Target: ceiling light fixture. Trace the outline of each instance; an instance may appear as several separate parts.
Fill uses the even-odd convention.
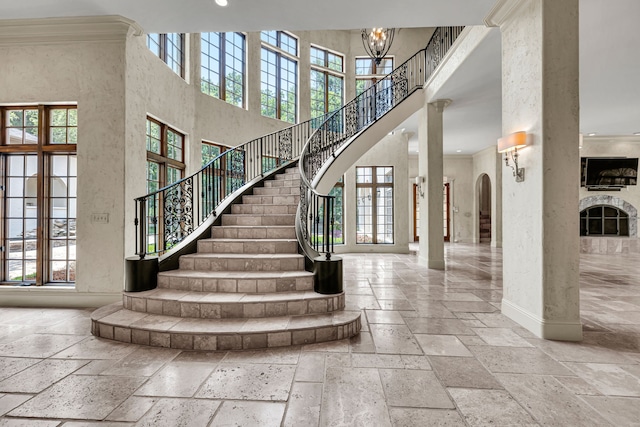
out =
[[[395,30],[394,28],[372,28],[371,30],[365,29],[361,29],[361,34],[363,45],[368,55],[375,60],[375,64],[379,65],[388,52],[393,41]]]
[[[224,7],[228,5],[228,1],[226,0],[215,0],[215,3],[219,6]]]
[[[636,132],[632,135],[640,136],[640,132]]]
[[[459,149],[455,151],[458,153],[461,153],[462,151],[463,150]]]
[[[589,133],[586,135],[590,136],[594,136],[597,134],[595,133]]]

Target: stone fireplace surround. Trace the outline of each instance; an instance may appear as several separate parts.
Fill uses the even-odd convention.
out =
[[[626,212],[629,216],[629,237],[605,236],[581,236],[580,253],[607,254],[636,254],[640,253],[640,243],[637,232],[638,216],[637,209],[632,205],[624,200],[614,196],[602,194],[586,197],[579,201],[579,212],[591,207],[601,205],[606,205],[614,207]]]

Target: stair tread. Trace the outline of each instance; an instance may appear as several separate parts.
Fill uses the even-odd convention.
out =
[[[304,270],[282,271],[219,271],[197,270],[178,269],[157,273],[161,276],[192,278],[199,278],[222,279],[228,278],[249,279],[267,279],[290,278],[306,277],[313,276],[313,273]]]
[[[344,325],[354,321],[361,315],[361,311],[340,311],[328,313],[264,318],[205,319],[197,318],[183,318],[132,311],[124,308],[117,302],[94,311],[91,316],[92,320],[104,325],[109,325],[132,329],[163,333],[195,334],[202,335],[230,335],[260,333],[273,333],[289,331],[294,331]],[[120,307],[115,312],[115,306]]]
[[[278,253],[270,254],[257,254],[235,253],[194,253],[190,254],[182,255],[182,257],[209,258],[229,258],[238,259],[243,258],[262,259],[285,258],[289,259],[300,258],[303,256],[299,254]]]
[[[235,243],[239,242],[248,243],[284,243],[297,242],[297,239],[291,238],[230,238],[217,238],[213,238],[201,239],[200,241],[207,242],[205,241],[226,242],[231,242]]]
[[[258,227],[267,228],[291,228],[295,226],[293,225],[221,225],[216,227],[238,228],[254,228]],[[295,214],[290,214],[293,215]]]
[[[124,292],[125,295],[135,298],[151,299],[169,301],[178,301],[188,303],[244,303],[275,302],[296,301],[322,299],[332,298],[342,294],[329,295],[321,294],[309,290],[305,291],[294,291],[271,293],[243,293],[221,292],[208,292],[186,291],[162,288],[157,288],[152,290],[141,292]]]

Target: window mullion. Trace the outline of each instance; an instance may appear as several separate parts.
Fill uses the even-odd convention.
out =
[[[226,33],[220,32],[219,35],[220,57],[220,67],[219,71],[220,79],[220,87],[219,91],[220,95],[220,99],[226,101],[226,76],[225,72],[226,66]]]
[[[280,54],[276,54],[276,65],[277,63],[276,70],[276,117],[282,121],[281,110],[281,101],[282,103],[281,94],[281,62],[282,58]]]
[[[37,183],[37,190],[36,209],[37,213],[36,244],[36,286],[42,286],[45,282],[47,256],[48,237],[46,224],[48,216],[46,210],[47,206],[46,199],[46,190],[45,183],[46,179],[45,156],[43,147],[48,136],[48,115],[46,110],[43,105],[39,105],[38,110],[38,127],[37,162],[37,172],[38,176]]]

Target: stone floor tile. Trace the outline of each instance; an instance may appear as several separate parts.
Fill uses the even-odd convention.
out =
[[[173,359],[173,362],[184,362],[203,363],[216,365],[226,357],[226,352],[217,352],[195,351],[181,351],[180,354]]]
[[[485,325],[490,328],[510,328],[515,326],[518,324],[513,321],[505,316],[501,313],[473,313],[474,317],[481,321]]]
[[[367,368],[353,368],[327,367],[320,418],[320,426],[335,426],[339,425],[350,426],[369,426],[384,427],[391,426],[391,423],[379,374],[377,369]]]
[[[351,354],[347,353],[327,353],[325,360],[325,368],[332,367],[352,367],[352,361]]]
[[[192,397],[199,389],[209,375],[213,372],[215,365],[200,363],[173,362],[166,365],[142,387],[135,392],[136,395],[141,396],[178,397]]]
[[[43,360],[41,359],[25,358],[0,357],[0,381],[1,381],[19,372],[24,370],[33,365]]]
[[[345,310],[354,310],[375,309],[379,311],[380,307],[375,296],[361,295],[351,295],[347,294],[345,300]]]
[[[365,310],[367,318],[369,324],[400,324],[404,325],[405,321],[398,311],[376,310]]]
[[[131,422],[137,422],[160,398],[131,396],[106,417],[106,420],[110,421]]]
[[[119,363],[120,360],[107,359],[109,360],[92,360],[74,373],[76,375],[98,375],[110,368],[115,364]]]
[[[390,408],[389,411],[393,427],[439,426],[442,427],[465,427],[466,425],[458,413],[454,410],[433,409],[421,408]]]
[[[475,332],[460,320],[456,319],[421,318],[409,318],[405,320],[407,325],[414,334],[454,335],[475,335]]]
[[[378,299],[378,303],[380,307],[380,309],[384,310],[403,311],[413,311],[413,307],[409,301],[405,299]]]
[[[120,359],[134,352],[138,347],[135,345],[116,342],[108,340],[102,340],[95,337],[91,337],[71,346],[65,350],[55,354],[53,357],[58,358],[83,359]]]
[[[554,376],[555,379],[560,382],[563,386],[576,395],[585,395],[600,396],[601,394],[598,390],[588,383],[583,379],[579,377],[573,376]]]
[[[61,425],[61,421],[45,420],[39,420],[30,418],[29,420],[5,418],[0,418],[0,427],[56,427]]]
[[[414,338],[412,333],[406,325],[378,325],[374,324],[370,326],[371,333],[378,353],[399,354],[423,354],[422,350]]]
[[[415,334],[415,337],[426,355],[447,356],[472,357],[473,356],[461,341],[456,336],[446,335],[437,335]]]
[[[498,426],[534,426],[538,424],[508,393],[502,390],[481,390],[457,388],[452,388],[448,390],[465,420],[469,425],[476,426],[483,426],[487,425]]]
[[[217,413],[210,427],[234,426],[253,427],[280,427],[285,409],[285,403],[263,402],[231,401],[225,401]]]
[[[22,404],[28,400],[32,398],[32,395],[24,394],[4,394],[0,399],[0,416],[4,415]]]
[[[468,358],[435,356],[429,356],[432,367],[446,387],[482,388],[495,389],[501,389],[502,387],[492,374],[487,371],[477,360]]]
[[[542,425],[597,427],[607,426],[610,424],[605,419],[585,403],[566,389],[554,377],[543,375],[517,374],[496,374],[497,378],[509,393]]]
[[[25,336],[21,339],[0,345],[0,356],[38,358],[47,358],[87,338],[82,336],[64,335],[45,335],[36,334]]]
[[[75,419],[102,420],[133,393],[146,379],[135,377],[115,377],[70,375],[52,386],[8,414],[11,416],[22,417]]]
[[[358,368],[367,368],[365,367],[374,368],[404,368],[404,363],[400,355],[382,354],[364,354],[352,354],[351,357],[352,366]]]
[[[180,352],[180,350],[150,347],[138,347],[137,349],[102,372],[103,375],[136,376],[150,376],[159,370],[162,366],[176,357]]]
[[[388,406],[410,407],[417,408],[432,408],[455,409],[453,403],[448,396],[444,388],[440,383],[432,371],[415,371],[400,369],[380,369],[379,371]]]
[[[0,392],[27,393],[38,393],[42,391],[55,383],[90,362],[86,360],[61,360],[49,359],[34,365],[0,382]]]
[[[605,418],[609,420],[614,426],[635,426],[640,425],[640,399],[636,398],[618,397],[590,396],[583,396],[582,398]]]
[[[351,337],[349,341],[352,353],[375,353],[375,345],[372,336],[370,332],[365,332],[361,331],[357,336]]]
[[[213,417],[221,402],[210,400],[203,400],[185,399],[165,398],[158,401],[151,409],[136,425],[136,427],[207,427]]]
[[[508,328],[473,328],[474,332],[490,345],[500,347],[532,347],[531,344]]]
[[[62,423],[61,427],[133,427],[134,424],[126,422],[106,421],[95,422],[77,421],[70,421]]]
[[[617,365],[610,364],[580,363],[566,363],[566,366],[599,391],[605,395],[614,396],[640,397],[640,379],[632,375]]]
[[[444,301],[442,304],[449,310],[453,312],[459,312],[459,311],[475,313],[489,312],[493,312],[497,311],[496,307],[490,304],[483,301],[478,302],[474,302]]]
[[[302,346],[302,351],[305,352],[309,351],[314,352],[327,352],[348,353],[350,345],[349,344],[349,339],[342,339],[344,340],[323,342],[321,343],[307,344]]]
[[[634,362],[629,353],[624,353],[602,347],[590,346],[585,346],[575,342],[565,342],[537,339],[527,339],[526,341],[539,348],[555,360],[563,362],[598,363],[633,364]]]
[[[427,356],[407,355],[401,355],[401,359],[404,364],[404,368],[407,369],[432,370],[429,360]]]
[[[572,372],[564,366],[550,357],[540,350],[536,348],[502,347],[496,347],[488,346],[470,346],[469,348],[475,357],[491,372],[508,373],[524,373],[569,376],[575,376]]]
[[[318,425],[320,416],[320,411],[322,395],[322,389],[323,385],[319,383],[307,383],[295,382],[292,388],[283,424],[283,427],[297,427],[303,425]]]
[[[295,372],[295,365],[242,364],[229,364],[221,363],[204,383],[196,395],[197,398],[253,400],[287,401]]]
[[[294,346],[296,347],[288,347],[264,349],[253,351],[229,351],[223,361],[226,363],[256,363],[279,364],[293,365],[297,363],[300,356],[300,347]]]
[[[295,381],[306,382],[322,382],[324,379],[325,361],[326,353],[303,352],[300,356],[296,370],[295,377]]]

